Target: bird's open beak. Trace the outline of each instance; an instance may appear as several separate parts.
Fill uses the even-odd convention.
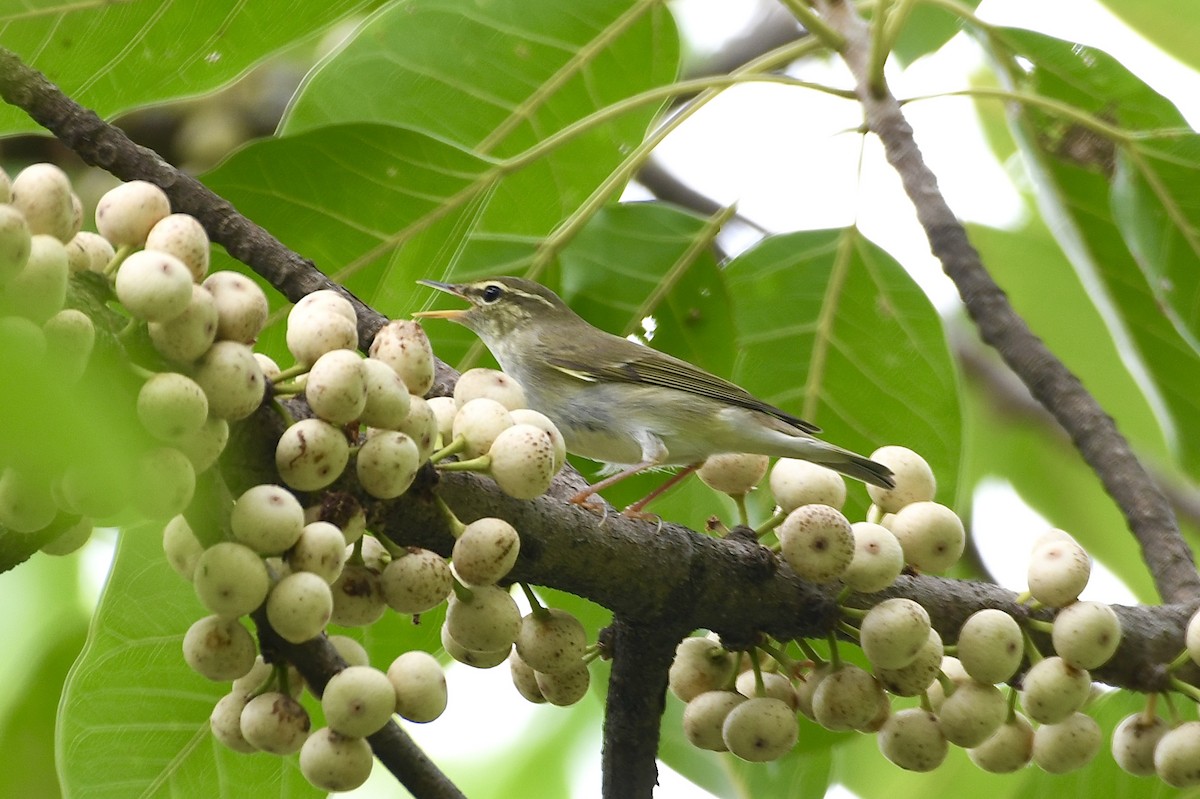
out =
[[[470,309],[445,309],[417,312],[412,314],[413,318],[423,319],[427,318],[442,319],[457,321]],[[464,296],[459,287],[455,285],[431,280],[417,280],[419,284],[431,287],[458,297]]]

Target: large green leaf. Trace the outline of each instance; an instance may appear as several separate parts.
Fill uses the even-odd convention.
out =
[[[806,232],[771,237],[730,263],[725,273],[738,327],[739,354],[735,374],[738,382],[760,396],[823,427],[822,438],[864,454],[888,443],[908,446],[925,456],[938,480],[938,500],[953,507],[957,499],[962,437],[957,377],[938,315],[922,291],[895,260],[852,229]],[[866,505],[865,491],[852,490],[849,507],[860,512]]]
[[[140,527],[122,531],[114,564],[84,650],[71,673],[61,702],[57,734],[60,776],[66,797],[129,799],[133,797],[301,797],[322,795],[301,776],[296,760],[264,754],[244,755],[228,750],[210,734],[208,718],[216,701],[228,690],[228,685],[210,682],[189,670],[182,657],[182,639],[190,623],[206,614],[189,586],[172,570],[162,553],[160,527]]]
[[[371,5],[369,0],[333,0],[319,4],[299,3],[292,0],[209,0],[205,2],[127,2],[67,3],[60,0],[32,0],[0,9],[0,42],[43,73],[69,96],[105,117],[143,105],[202,94],[231,81],[266,56],[313,34],[349,14]],[[6,105],[0,107],[0,134],[40,129],[22,111]]]
[[[1155,0],[1149,3],[1142,0],[1099,0],[1102,4],[1149,41],[1182,62],[1196,69],[1200,69],[1200,50],[1196,48],[1195,27],[1185,22],[1191,20],[1196,9],[1193,0]]]
[[[1133,138],[1121,145],[1060,117],[1029,106],[1013,107],[1014,131],[1030,169],[1039,203],[1061,246],[1096,297],[1108,323],[1118,341],[1130,341],[1150,377],[1175,430],[1174,446],[1185,470],[1200,476],[1200,397],[1194,388],[1200,360],[1195,334],[1184,321],[1195,318],[1195,251],[1186,239],[1194,233],[1196,207],[1182,187],[1198,167],[1188,138],[1182,139],[1183,161],[1176,158],[1161,140]],[[1175,107],[1101,51],[1025,31],[1002,29],[984,39],[1017,88],[1041,94],[1092,115],[1137,130],[1177,129],[1184,123]],[[1119,161],[1126,176],[1124,189],[1115,192],[1112,181]],[[1164,279],[1170,270],[1183,271],[1181,288]],[[1164,192],[1146,192],[1139,180],[1165,185]],[[1164,254],[1170,255],[1169,264],[1157,260]]]

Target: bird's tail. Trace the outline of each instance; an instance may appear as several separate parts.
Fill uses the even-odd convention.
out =
[[[836,460],[813,460],[821,465],[845,475],[882,488],[893,488],[895,484],[892,471],[884,465],[842,449],[836,447],[835,452],[844,457]]]

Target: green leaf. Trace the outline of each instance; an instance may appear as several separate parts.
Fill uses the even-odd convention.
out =
[[[1193,388],[1200,361],[1195,335],[1175,320],[1195,318],[1194,294],[1171,296],[1174,286],[1143,270],[1134,252],[1140,252],[1146,264],[1169,249],[1182,270],[1193,257],[1178,246],[1196,206],[1180,194],[1182,177],[1195,169],[1195,154],[1188,150],[1182,163],[1172,163],[1155,140],[1131,140],[1119,154],[1116,143],[1065,119],[1030,107],[1013,110],[1014,132],[1029,167],[1042,211],[1062,248],[1093,293],[1115,339],[1133,343],[1129,358],[1140,358],[1165,411],[1177,435],[1172,442],[1182,466],[1194,476],[1200,475],[1200,397]],[[1073,106],[1100,119],[1113,119],[1130,130],[1178,129],[1184,123],[1174,106],[1101,51],[1026,31],[1000,29],[984,41],[996,58],[1007,66],[1015,86]],[[1118,198],[1113,182],[1117,162],[1128,158],[1153,164],[1141,177],[1169,175],[1169,190],[1151,199],[1130,179],[1121,191],[1129,200]],[[1183,275],[1184,293],[1195,284],[1193,275]],[[1017,57],[1032,65],[1027,69],[1017,66]],[[1177,301],[1185,311],[1170,310]]]
[[[296,759],[263,754],[244,755],[228,750],[210,734],[208,718],[215,703],[229,686],[210,682],[190,671],[182,657],[182,638],[190,624],[205,614],[190,586],[171,569],[161,551],[161,528],[145,526],[122,531],[114,564],[84,650],[69,677],[60,708],[57,745],[64,796],[125,799],[132,797],[314,797],[324,795],[301,777]]]
[[[32,0],[0,13],[3,44],[43,73],[70,97],[105,117],[148,104],[203,94],[234,80],[256,63],[280,49],[311,36],[349,14],[370,6],[369,0],[333,0],[314,5],[286,0],[218,0],[200,3],[115,2],[67,3],[57,0]],[[0,108],[0,134],[41,129],[20,110],[3,104]]]
[[[957,496],[962,437],[957,377],[938,315],[922,291],[895,260],[852,229],[774,235],[730,263],[725,273],[739,334],[736,381],[762,397],[823,427],[822,438],[865,455],[884,444],[900,444],[916,450],[928,461],[938,479],[938,500],[953,507]],[[850,494],[851,513],[866,509],[865,491],[855,487]]]
[[[1181,24],[1181,20],[1188,20],[1195,9],[1194,0],[1156,0],[1150,3],[1139,0],[1099,0],[1109,10],[1153,44],[1194,69],[1200,69],[1200,54],[1196,47],[1194,27],[1188,24]]]
[[[961,30],[961,21],[957,15],[949,13],[943,8],[930,4],[917,3],[912,5],[912,10],[896,41],[893,52],[903,65],[909,65],[918,58],[937,50]],[[979,4],[979,0],[968,0],[961,5],[974,10]]]

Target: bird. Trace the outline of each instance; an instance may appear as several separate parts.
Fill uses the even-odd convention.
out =
[[[746,453],[808,460],[880,488],[895,487],[890,468],[816,437],[819,428],[760,399],[739,386],[676,357],[594,327],[545,286],[525,278],[502,276],[455,284],[423,279],[419,283],[468,301],[469,308],[418,312],[415,317],[451,320],[473,331],[491,352],[502,369],[522,387],[529,407],[544,414],[560,429],[568,452],[622,468],[571,497],[571,503],[589,505],[591,497],[633,474],[660,467],[686,467],[657,491],[624,511],[635,516],[650,501],[715,454]]]

